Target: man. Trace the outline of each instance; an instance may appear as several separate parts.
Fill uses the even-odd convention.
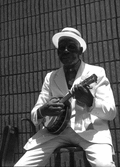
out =
[[[102,67],[94,66],[83,62],[80,56],[86,49],[86,42],[82,38],[80,32],[74,28],[66,27],[60,32],[55,34],[52,39],[54,46],[57,48],[58,56],[63,65],[60,69],[51,72],[46,75],[38,100],[35,106],[31,112],[32,120],[36,126],[40,124],[46,117],[49,121],[49,117],[50,118],[56,117],[65,112],[65,105],[67,105],[60,100],[60,98],[66,96],[69,90],[72,92],[73,96],[69,100],[68,107],[71,111],[71,117],[66,128],[62,132],[58,134],[54,134],[50,133],[48,129],[44,127],[40,130],[31,138],[29,140],[25,146],[26,152],[20,160],[16,163],[15,167],[20,166],[45,166],[50,156],[55,149],[60,146],[68,144],[72,144],[80,146],[86,151],[86,156],[89,162],[92,167],[115,167],[112,157],[114,151],[110,132],[108,125],[108,121],[110,121],[114,119],[116,115],[116,111],[114,99],[110,84],[106,76],[105,71]],[[80,83],[93,74],[97,75],[97,82],[94,82],[86,86]]]

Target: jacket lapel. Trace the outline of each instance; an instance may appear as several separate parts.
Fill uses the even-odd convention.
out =
[[[86,62],[85,64],[81,59],[81,64],[78,70],[75,80],[73,84],[73,86],[76,84],[78,84],[83,81],[86,77],[89,71],[88,70]]]
[[[61,67],[57,72],[55,77],[54,80],[56,85],[63,94],[64,96],[68,91],[68,89],[66,81],[65,76],[63,69],[63,67]]]
[[[69,91],[67,85],[64,72],[63,67],[62,67],[59,69],[58,70],[55,76],[54,81],[56,85],[63,94],[64,95]],[[81,64],[79,68],[74,82],[72,87],[76,84],[78,84],[82,81],[87,78],[89,71],[88,65],[81,60]]]

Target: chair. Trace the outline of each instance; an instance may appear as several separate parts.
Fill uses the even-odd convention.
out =
[[[0,167],[4,167],[13,166],[14,162],[14,153],[16,146],[16,145],[18,138],[18,128],[16,127],[10,126],[12,125],[8,125],[6,126],[5,127],[3,133],[1,145],[0,154]]]
[[[54,152],[53,154],[55,155],[55,167],[62,167],[61,162],[61,155],[65,153],[66,151],[69,155],[69,159],[70,159],[68,163],[69,163],[69,167],[83,167],[83,163],[84,165],[84,167],[91,167],[91,166],[88,161],[86,157],[86,153],[85,152],[82,148],[83,147],[72,145],[65,145],[67,146],[62,146],[57,148]],[[81,161],[80,159],[78,163],[75,162],[75,153],[78,153],[76,152],[80,152],[82,157],[80,157]]]

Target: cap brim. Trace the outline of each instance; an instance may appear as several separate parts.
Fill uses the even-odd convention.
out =
[[[70,32],[60,32],[56,34],[52,37],[52,41],[55,47],[58,48],[58,44],[60,36],[61,37],[71,37],[75,39],[80,43],[81,47],[83,47],[83,53],[85,51],[87,47],[86,44],[86,43],[83,38],[82,38],[77,35]]]

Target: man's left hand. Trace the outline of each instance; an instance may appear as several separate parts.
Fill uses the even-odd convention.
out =
[[[78,104],[80,103],[84,103],[85,104],[89,107],[91,107],[93,103],[93,96],[90,91],[88,87],[86,85],[85,87],[81,85],[75,85],[72,91],[76,100],[77,100]]]

